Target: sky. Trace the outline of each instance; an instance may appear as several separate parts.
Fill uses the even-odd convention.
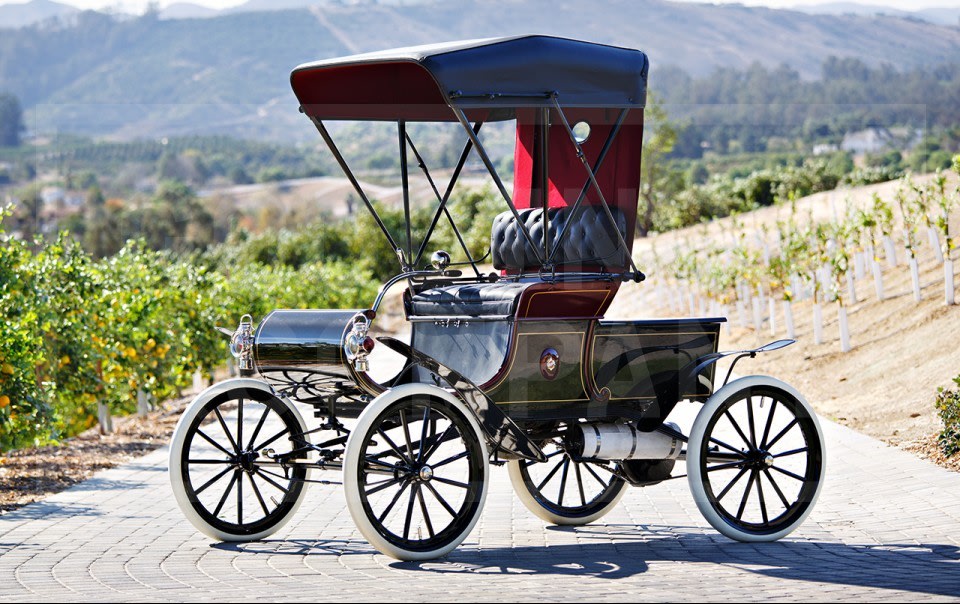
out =
[[[960,7],[960,0],[831,0],[835,1],[845,1],[876,6],[881,6],[904,10],[913,10],[936,7]],[[84,8],[101,9],[111,7],[119,7],[128,12],[142,12],[148,3],[147,0],[56,0],[60,2]],[[679,0],[682,1],[705,2],[721,4],[734,3],[739,3],[752,6],[765,6],[773,8],[784,8],[822,4],[826,0]],[[245,0],[160,0],[159,5],[166,6],[178,1],[184,1],[220,9],[242,4]],[[0,0],[0,4],[11,4],[22,3],[27,0]]]

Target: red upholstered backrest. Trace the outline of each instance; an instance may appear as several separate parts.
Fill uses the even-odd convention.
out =
[[[643,122],[642,110],[632,110],[624,122],[596,176],[605,199],[610,206],[619,208],[627,218],[627,234],[632,234],[635,227],[640,175]],[[548,207],[566,207],[575,203],[588,176],[576,154],[576,150],[558,115],[553,110],[548,136]],[[539,176],[536,115],[536,110],[517,110],[513,200],[517,208],[540,207]],[[582,109],[570,108],[563,110],[572,127],[582,121],[590,125],[590,135],[581,145],[588,161],[593,167],[615,123],[620,111],[615,109]],[[587,189],[585,204],[596,205],[601,202],[593,186]],[[633,236],[627,236],[627,244],[632,248]]]

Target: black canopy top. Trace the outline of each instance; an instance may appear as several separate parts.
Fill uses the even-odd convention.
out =
[[[291,75],[292,86],[301,103],[311,115],[324,118],[322,106],[342,106],[348,103],[371,106],[392,104],[424,107],[433,104],[453,105],[465,109],[533,107],[551,105],[550,94],[557,93],[560,104],[570,107],[640,108],[645,105],[648,59],[641,51],[551,36],[527,35],[436,44],[382,51],[320,61],[299,65]],[[429,77],[412,77],[410,67],[426,73]]]

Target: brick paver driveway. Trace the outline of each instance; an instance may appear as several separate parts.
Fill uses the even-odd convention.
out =
[[[828,445],[828,476],[818,507],[798,531],[779,543],[754,545],[732,542],[714,532],[700,516],[683,479],[628,492],[619,508],[595,525],[572,529],[546,526],[524,509],[512,493],[505,468],[496,468],[482,521],[464,544],[445,559],[424,563],[400,563],[376,553],[355,531],[338,487],[313,486],[296,518],[269,541],[237,545],[213,543],[195,531],[177,510],[167,479],[165,450],[157,451],[125,466],[105,472],[70,490],[0,518],[0,600],[203,600],[248,601],[256,597],[312,601],[503,600],[547,601],[592,600],[812,600],[833,599],[960,600],[960,477],[828,421],[823,423]]]

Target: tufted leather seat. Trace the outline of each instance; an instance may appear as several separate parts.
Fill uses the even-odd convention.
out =
[[[452,285],[426,290],[412,296],[409,303],[409,314],[415,316],[457,317],[510,316],[515,314],[518,301],[525,290],[534,283],[528,282],[520,283],[499,281],[494,283],[473,283]],[[584,265],[623,269],[627,264],[626,254],[619,246],[617,234],[602,207],[584,205],[580,210],[554,261],[558,265]],[[536,254],[520,232],[512,212],[505,212],[495,217],[491,237],[493,267],[503,270],[540,269]],[[571,214],[571,208],[548,208],[549,234],[551,249],[555,248],[560,235]],[[534,241],[539,244],[543,239],[542,209],[523,209],[518,212]],[[626,237],[626,218],[618,208],[610,208],[619,230]]]
[[[589,265],[620,269],[628,265],[626,254],[620,247],[616,232],[602,207],[583,205],[580,209],[574,223],[569,227],[570,231],[565,237],[562,248],[555,257],[555,265]],[[539,269],[540,265],[536,253],[520,231],[512,212],[503,212],[494,219],[491,237],[492,260],[495,268],[511,270]],[[548,208],[548,227],[550,250],[555,249],[561,232],[570,217],[572,207]],[[518,212],[532,239],[538,246],[542,246],[543,236],[542,208],[522,209]],[[614,207],[611,212],[616,221],[616,227],[626,239],[627,222],[623,212]]]
[[[523,291],[533,283],[496,282],[498,283],[478,283],[460,284],[430,289],[413,296],[410,302],[410,314],[417,316],[456,316],[460,317],[503,316],[512,316],[515,312],[518,299]]]

